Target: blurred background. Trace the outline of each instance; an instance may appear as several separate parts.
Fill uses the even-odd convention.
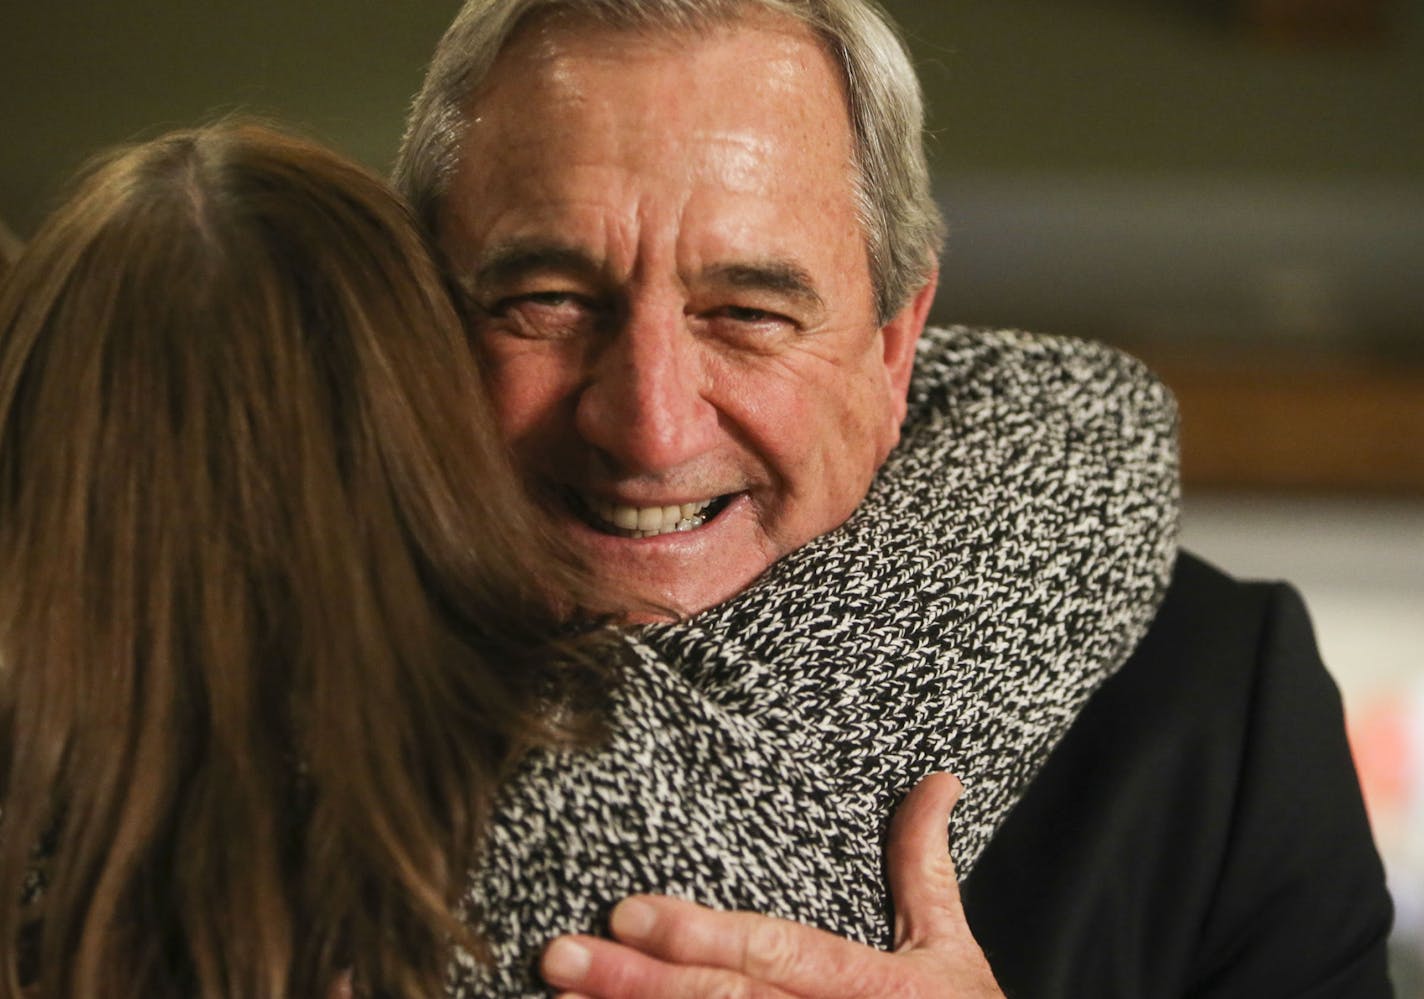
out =
[[[1183,409],[1184,543],[1236,574],[1293,580],[1311,605],[1324,655],[1344,692],[1355,752],[1399,911],[1393,955],[1401,998],[1424,997],[1424,1],[1405,0],[891,0],[927,86],[936,186],[951,226],[936,319],[1024,327],[1109,340],[1147,359],[1176,391]],[[62,180],[94,150],[237,109],[277,114],[380,169],[390,165],[406,104],[457,0],[126,0],[7,4],[0,30],[0,248],[23,241],[57,196]]]

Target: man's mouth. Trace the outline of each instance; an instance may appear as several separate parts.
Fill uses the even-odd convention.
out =
[[[586,522],[599,531],[626,538],[639,539],[692,530],[701,527],[723,510],[733,497],[729,494],[702,500],[659,506],[631,506],[576,492],[573,496],[573,504]]]

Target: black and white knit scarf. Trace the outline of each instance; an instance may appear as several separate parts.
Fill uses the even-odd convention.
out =
[[[890,942],[891,917],[881,857],[888,817],[903,793],[929,771],[952,770],[967,786],[951,825],[952,852],[962,878],[1091,693],[1125,660],[1154,616],[1174,560],[1177,511],[1175,412],[1170,396],[1138,363],[1099,345],[1023,334],[954,328],[927,331],[920,348],[903,437],[849,522],[783,559],[736,598],[683,622],[647,627],[628,639],[634,653],[612,707],[612,738],[594,752],[545,752],[531,756],[503,792],[481,866],[471,877],[466,909],[493,949],[492,968],[459,954],[451,974],[451,996],[543,996],[534,965],[546,942],[565,932],[601,932],[608,908],[630,893],[657,892],[790,918],[881,948]]]

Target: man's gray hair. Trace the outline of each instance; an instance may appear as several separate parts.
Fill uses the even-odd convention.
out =
[[[855,138],[856,194],[868,251],[878,314],[882,324],[900,310],[933,272],[943,237],[943,222],[931,194],[923,137],[923,106],[918,80],[899,35],[874,0],[467,0],[438,44],[422,88],[414,100],[392,178],[427,226],[434,232],[442,199],[457,168],[471,100],[506,44],[526,19],[536,14],[558,13],[597,20],[614,28],[698,30],[761,9],[805,23],[819,36],[838,63],[846,83],[849,114]]]

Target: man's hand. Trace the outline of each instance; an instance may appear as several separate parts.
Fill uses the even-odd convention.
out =
[[[985,999],[1002,996],[986,960],[966,925],[946,836],[949,815],[963,788],[952,775],[937,774],[924,778],[905,798],[892,820],[888,849],[890,887],[895,906],[895,951],[884,953],[796,923],[749,913],[719,911],[663,896],[636,896],[623,901],[612,911],[611,928],[617,942],[582,936],[559,937],[545,952],[540,970],[566,999],[591,996],[600,999],[867,999],[890,996],[908,999]]]

